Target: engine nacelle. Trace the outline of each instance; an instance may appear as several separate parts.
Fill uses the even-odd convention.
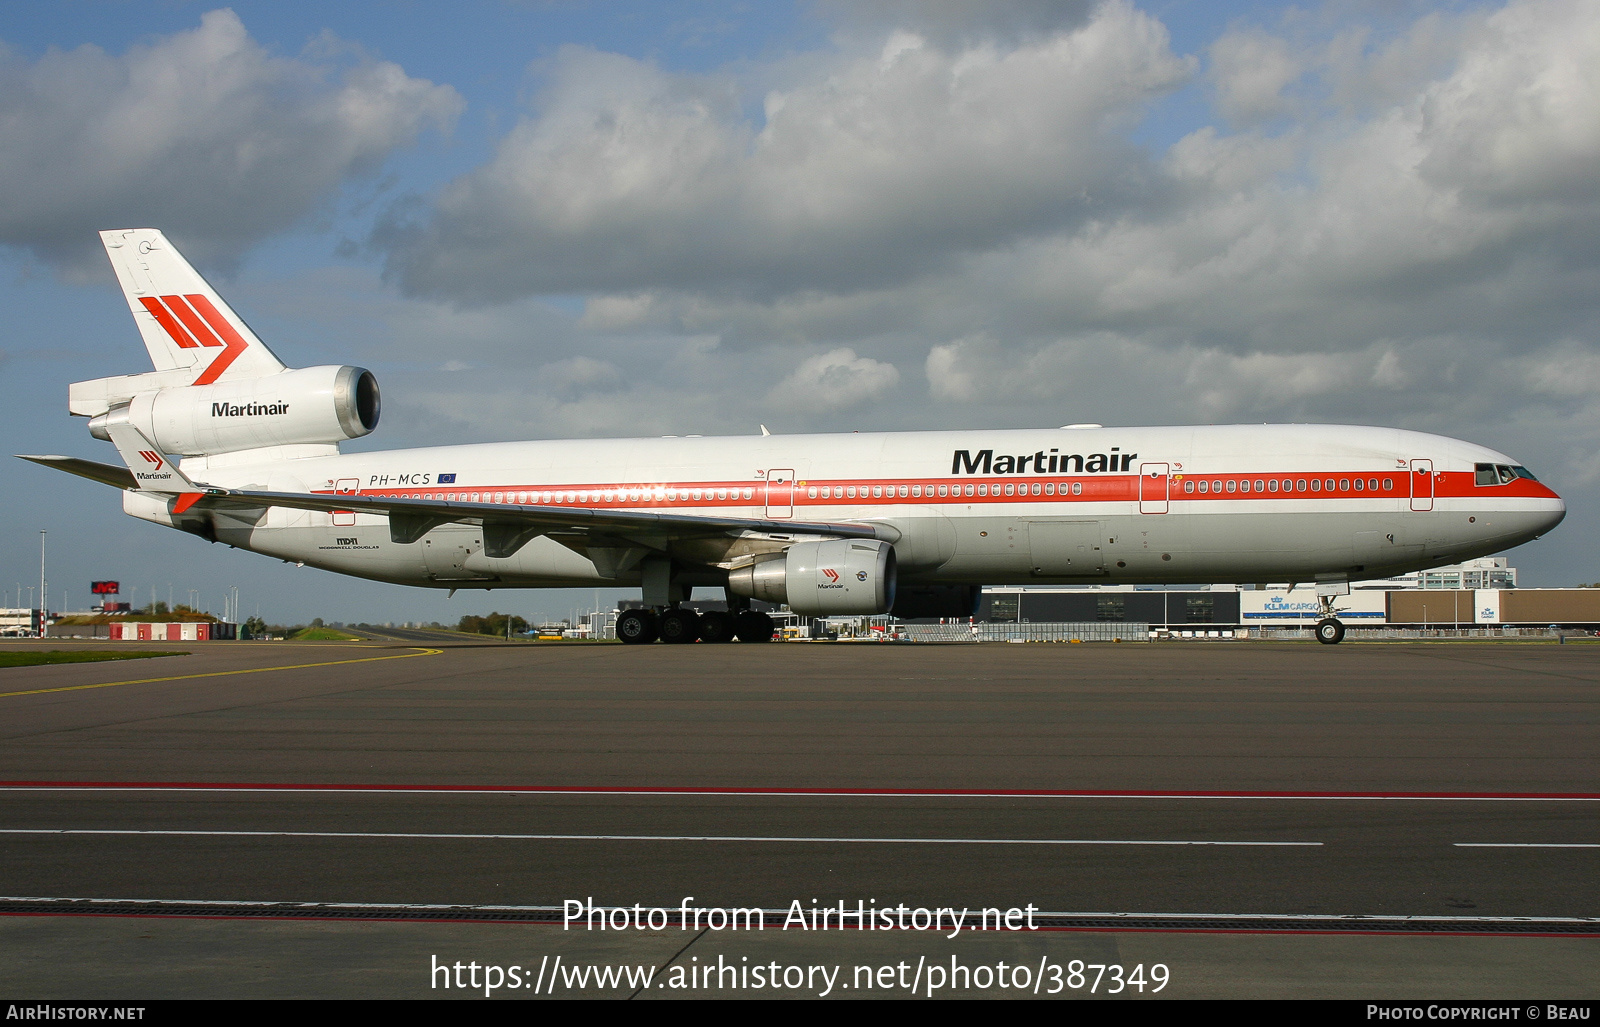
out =
[[[896,562],[893,546],[883,541],[845,540],[806,541],[792,545],[780,556],[730,572],[728,589],[736,594],[768,602],[787,604],[794,612],[809,616],[867,615],[886,613],[895,602]]]
[[[94,437],[110,440],[104,426],[106,419],[122,415],[162,451],[187,456],[217,454],[276,446],[337,443],[369,434],[378,424],[381,402],[377,381],[370,371],[352,366],[319,366],[204,386],[186,386],[141,393],[132,397],[125,408],[118,407],[89,421]]]

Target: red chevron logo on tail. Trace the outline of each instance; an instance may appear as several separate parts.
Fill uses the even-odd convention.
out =
[[[196,379],[193,385],[208,385],[214,383],[249,345],[205,295],[199,294],[140,297],[141,303],[180,348],[187,349],[206,347],[222,349]]]
[[[164,464],[163,458],[156,452],[147,450],[139,451],[139,455],[147,462],[153,465],[153,470],[157,471],[161,470]]]

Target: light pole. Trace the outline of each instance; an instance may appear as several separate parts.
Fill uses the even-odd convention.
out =
[[[40,638],[48,637],[48,611],[46,569],[46,531],[41,529],[41,550],[39,595],[40,595]]]

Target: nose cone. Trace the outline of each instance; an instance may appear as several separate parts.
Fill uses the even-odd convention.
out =
[[[1564,501],[1552,491],[1546,506],[1542,512],[1542,518],[1540,522],[1539,535],[1547,532],[1559,525],[1566,515],[1566,507]]]

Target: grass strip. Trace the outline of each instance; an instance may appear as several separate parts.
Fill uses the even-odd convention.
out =
[[[58,664],[85,663],[189,655],[187,651],[157,651],[52,650],[43,652],[29,651],[0,651],[0,668],[36,666]]]

